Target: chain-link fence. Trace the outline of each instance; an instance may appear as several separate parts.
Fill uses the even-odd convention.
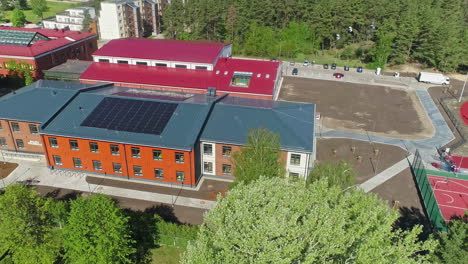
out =
[[[158,241],[160,245],[168,246],[185,249],[188,245],[189,243],[193,243],[195,241],[186,238],[174,236],[160,235],[159,236],[159,241]]]
[[[461,137],[461,140],[450,145],[450,148],[453,150],[459,147],[467,142],[468,136],[464,128],[465,124],[458,118],[455,115],[459,113],[453,113],[448,106],[446,101],[450,99],[450,101],[454,99],[450,97],[443,97],[445,98],[440,98],[439,101],[440,103],[447,115],[454,125],[456,130],[457,130]]]

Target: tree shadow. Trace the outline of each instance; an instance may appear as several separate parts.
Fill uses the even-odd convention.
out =
[[[409,207],[399,207],[400,216],[395,223],[396,227],[402,230],[410,230],[417,225],[422,225],[422,231],[419,235],[419,240],[423,241],[427,240],[429,236],[432,232],[430,225],[430,223],[424,213],[421,212],[421,210],[415,207],[407,208]]]
[[[129,224],[131,232],[131,238],[135,241],[135,245],[136,253],[132,256],[133,260],[133,263],[151,263],[152,257],[151,250],[156,248],[156,241],[158,236],[157,232],[156,223],[156,219],[153,214],[147,212],[137,211],[133,211],[129,209],[125,209],[124,211],[127,216],[129,216]]]
[[[165,222],[169,222],[178,224],[182,224],[177,217],[174,212],[174,208],[168,205],[162,204],[160,205],[154,206],[146,209],[145,212],[150,214],[152,215],[156,214],[160,216]]]

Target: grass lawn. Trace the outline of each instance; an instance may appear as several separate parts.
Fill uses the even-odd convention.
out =
[[[178,264],[180,260],[181,254],[186,250],[173,247],[161,246],[163,247],[157,248],[152,250],[152,263],[157,264],[155,263],[162,264]]]
[[[77,7],[83,5],[79,3],[58,2],[52,1],[47,1],[47,6],[48,4],[49,9],[48,11],[44,13],[44,18],[53,17],[58,13],[62,12],[67,9],[74,7]],[[31,10],[24,10],[25,16],[26,16],[26,20],[32,22],[32,23],[36,23],[41,21],[41,18],[33,14]],[[5,18],[10,20],[11,22],[11,17],[12,11],[6,11],[5,10],[4,15]]]

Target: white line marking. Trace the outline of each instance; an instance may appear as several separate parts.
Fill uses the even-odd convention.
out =
[[[453,203],[455,199],[451,196],[447,194],[443,193],[442,194],[450,198],[451,200],[447,202],[444,203],[450,204]]]
[[[448,207],[457,209],[468,210],[468,208],[457,207],[453,206],[443,205],[439,204],[439,206]]]

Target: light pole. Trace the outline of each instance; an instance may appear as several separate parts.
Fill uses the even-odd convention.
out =
[[[466,76],[465,81],[461,92],[460,95],[458,102],[460,103],[463,95],[464,91],[468,78],[468,71],[467,73],[467,78]]]

